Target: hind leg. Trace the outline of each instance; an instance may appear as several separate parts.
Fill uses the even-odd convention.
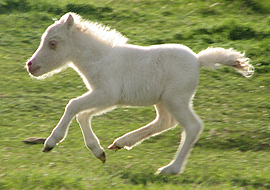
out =
[[[179,123],[183,128],[182,136],[180,145],[174,158],[169,164],[163,167],[158,169],[157,174],[159,173],[164,174],[162,173],[177,174],[183,172],[185,164],[192,147],[197,140],[203,128],[203,124],[201,120],[199,118],[194,112],[190,104],[190,99],[186,99],[181,97],[179,98],[174,98],[174,100],[171,96],[172,99],[165,99],[163,103],[169,111]]]
[[[116,139],[108,148],[112,150],[116,150],[120,149],[124,147],[128,149],[132,148],[134,145],[153,135],[159,134],[160,133],[168,129],[177,125],[176,121],[164,107],[160,102],[159,104],[155,105],[157,115],[155,119],[152,122],[147,125],[136,130],[130,132]]]

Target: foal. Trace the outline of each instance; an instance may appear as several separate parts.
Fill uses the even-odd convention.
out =
[[[115,30],[111,30],[98,24],[83,20],[78,14],[68,13],[47,29],[43,35],[39,47],[27,63],[27,68],[32,77],[43,78],[64,68],[70,66],[78,72],[89,90],[86,94],[70,100],[61,119],[45,142],[43,153],[51,150],[60,142],[64,140],[70,123],[75,116],[82,130],[86,146],[92,151],[94,155],[104,163],[106,159],[104,151],[91,128],[91,120],[93,116],[100,114],[119,106],[149,106],[154,105],[157,113],[156,118],[147,125],[117,138],[108,148],[114,150],[125,148],[130,149],[136,144],[151,136],[162,132],[180,124],[183,128],[181,143],[174,159],[167,165],[159,169],[157,173],[163,173],[178,174],[183,171],[185,162],[193,145],[198,138],[203,128],[203,123],[194,112],[191,106],[191,100],[195,93],[199,80],[200,66],[216,67],[216,63],[230,66],[246,77],[252,76],[254,68],[248,62],[244,55],[231,49],[209,48],[196,54],[186,46],[174,44],[168,44],[145,47],[127,44],[127,39]]]

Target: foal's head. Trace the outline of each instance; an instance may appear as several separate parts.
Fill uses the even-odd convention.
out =
[[[66,66],[70,58],[72,44],[71,37],[74,21],[72,14],[68,14],[62,17],[60,21],[56,21],[53,25],[49,26],[42,36],[41,42],[39,47],[33,55],[26,64],[27,69],[31,75],[38,77],[43,75],[52,71],[59,70],[65,66]]]

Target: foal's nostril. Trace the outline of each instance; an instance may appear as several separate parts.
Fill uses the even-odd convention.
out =
[[[27,64],[29,68],[30,66],[31,68],[32,63],[30,60]]]

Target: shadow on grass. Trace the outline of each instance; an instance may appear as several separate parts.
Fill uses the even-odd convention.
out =
[[[269,141],[270,139],[270,135],[268,131],[267,130],[247,131],[232,131],[224,129],[211,129],[208,133],[205,131],[206,135],[201,137],[195,146],[200,147],[215,149],[219,149],[223,150],[228,149],[237,149],[241,151],[270,151],[270,145]]]
[[[256,189],[259,188],[269,188],[270,184],[263,180],[258,179],[254,180],[245,179],[245,178],[230,179],[229,181],[227,178],[225,182],[225,180],[214,177],[213,178],[209,178],[206,176],[199,176],[195,175],[191,177],[189,177],[182,175],[154,175],[154,173],[134,173],[127,171],[123,172],[118,173],[122,179],[129,180],[127,181],[133,185],[142,185],[147,186],[147,184],[159,184],[186,185],[190,185],[213,186],[217,186],[225,183],[229,183],[232,186],[243,187],[250,186]]]
[[[265,151],[270,152],[270,131],[264,128],[256,130],[250,131],[238,130],[240,131],[234,131],[229,129],[223,128],[221,129],[213,128],[203,132],[199,139],[195,145],[195,147],[201,147],[207,149],[216,149],[223,150],[234,149],[245,152],[248,151]],[[179,142],[180,133],[175,135],[166,136],[166,132],[164,135],[162,134],[147,139],[144,143],[157,143],[159,140],[166,139],[167,146],[178,146]]]
[[[243,152],[250,151],[270,151],[270,144],[266,142],[257,142],[249,141],[242,139],[227,139],[223,140],[217,139],[212,139],[214,140],[209,141],[211,140],[204,141],[202,140],[197,142],[195,146],[197,147],[201,147],[205,148],[214,149],[226,150],[231,149],[236,149]]]
[[[121,172],[117,175],[120,175],[120,178],[128,180],[130,183],[134,185],[138,185],[143,184],[141,185],[146,185],[149,183],[172,184],[192,184],[196,183],[200,184],[200,181],[197,181],[197,182],[192,179],[184,178],[178,176],[180,175],[154,175],[154,173],[134,173],[127,171],[123,171],[125,172]]]

